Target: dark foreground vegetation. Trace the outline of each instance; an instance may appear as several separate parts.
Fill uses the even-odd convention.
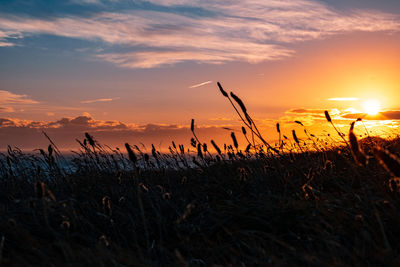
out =
[[[249,136],[246,150],[240,150],[232,133],[232,144],[220,148],[212,141],[208,147],[197,138],[193,120],[191,128],[194,135],[190,149],[181,145],[171,144],[170,154],[161,154],[153,147],[148,154],[138,147],[126,144],[125,153],[102,146],[87,133],[70,166],[51,142],[49,148],[32,155],[11,148],[0,160],[0,264],[6,266],[214,266],[254,266],[277,265],[302,266],[323,265],[358,266],[363,265],[400,266],[400,197],[397,183],[400,175],[400,164],[396,155],[400,150],[400,140],[396,138],[389,141],[377,138],[367,138],[359,142],[351,129],[343,138],[343,145],[331,146],[311,135],[307,140],[300,140],[293,131],[293,145],[285,138],[272,147],[261,136],[243,104],[233,97],[247,125],[243,132]],[[332,121],[326,112],[328,121]]]

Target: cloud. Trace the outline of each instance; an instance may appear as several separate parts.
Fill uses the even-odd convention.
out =
[[[390,111],[384,111],[380,113],[383,116],[387,119],[394,120],[400,120],[400,111],[398,110],[392,110]]]
[[[0,27],[0,47],[11,47],[16,45],[10,40],[8,39],[17,39],[22,37],[22,35],[17,31],[8,31],[10,30],[3,31]]]
[[[113,101],[121,98],[118,97],[116,98],[104,98],[89,100],[81,101],[82,104],[88,104],[100,102],[108,102]]]
[[[322,122],[326,122],[326,118],[324,113],[326,109],[316,109],[294,108],[296,109],[291,109],[285,112],[286,115],[280,118],[279,121],[292,124],[295,121],[301,121],[304,125],[311,126],[318,124]],[[351,113],[351,111],[345,110],[339,110],[335,108],[328,110],[330,115],[336,122],[344,120],[348,121],[350,119],[343,116]]]
[[[195,84],[188,87],[190,88],[195,88],[199,87],[212,83],[212,81],[208,81],[204,82],[201,83],[197,84]]]
[[[28,97],[27,95],[23,94],[22,95],[13,93],[5,90],[0,90],[0,113],[13,113],[19,111],[19,112],[23,112],[25,107],[35,107],[35,108],[41,103]]]
[[[375,115],[370,115],[366,113],[355,113],[343,114],[342,117],[345,118],[350,119],[354,119],[361,118],[365,120],[378,120],[382,121],[387,120],[400,120],[400,111],[398,110],[388,110],[386,111],[382,111]]]
[[[30,98],[26,95],[23,95],[15,94],[11,92],[3,90],[0,90],[0,113],[11,113],[16,111],[15,107],[23,105],[30,105],[35,104],[35,105],[39,104],[39,102]]]
[[[14,46],[14,44],[9,42],[4,42],[0,41],[0,47],[9,47]]]
[[[11,92],[3,90],[0,90],[0,104],[35,104],[39,103],[38,101],[31,99],[26,95],[21,95],[15,94]]]
[[[324,114],[325,109],[310,109],[298,108],[294,108],[296,109],[291,109],[287,111],[286,112],[286,113],[303,114]]]
[[[84,138],[84,133],[88,132],[103,144],[113,147],[123,147],[125,142],[132,144],[144,144],[147,148],[154,144],[165,152],[173,140],[178,144],[184,144],[187,148],[192,136],[189,125],[165,124],[146,124],[142,125],[126,123],[114,120],[98,120],[86,114],[79,116],[50,121],[36,121],[13,118],[0,118],[0,149],[5,149],[7,145],[15,145],[24,149],[42,148],[48,146],[48,140],[43,136],[42,131],[46,132],[58,146],[64,149],[77,149],[79,145],[75,140]],[[256,121],[265,138],[276,138],[276,122],[280,122],[282,133],[289,136],[292,129],[300,126],[294,122],[300,120],[309,132],[322,137],[329,133],[335,133],[333,129],[326,120],[323,113],[319,114],[314,110],[309,110],[306,114],[307,109],[292,109],[300,111],[299,113],[289,113],[278,120],[265,119]],[[227,124],[196,126],[196,133],[203,142],[209,142],[211,138],[220,144],[231,142],[230,131],[225,131],[227,127],[240,132],[240,127]],[[386,130],[400,126],[400,110],[395,110],[381,112],[380,116],[384,119],[378,121],[366,117],[362,118],[366,126]],[[360,117],[361,113],[349,113],[332,109],[330,113],[336,126],[345,132],[349,129],[350,122]],[[238,135],[240,145],[246,144],[242,136]],[[300,136],[303,131],[299,131]]]
[[[62,128],[78,128],[82,130],[83,129],[90,129],[94,131],[99,131],[107,129],[114,130],[128,129],[128,125],[120,122],[118,121],[108,121],[96,120],[90,117],[82,116],[81,116],[71,119],[63,118],[62,120],[58,121],[57,121],[55,125],[57,125]]]
[[[366,113],[361,112],[353,108],[343,110],[335,109],[328,110],[331,116],[336,122],[346,124],[346,125],[351,121],[360,118],[366,121],[375,122],[373,123],[380,122],[383,124],[393,123],[400,126],[400,110],[387,110],[380,112],[376,115],[370,115]],[[326,121],[324,113],[325,109],[308,109],[301,108],[297,109],[292,109],[285,112],[287,115],[279,119],[282,121],[291,122],[295,120],[303,120],[308,122],[308,125],[312,125],[317,123],[320,121]]]
[[[46,19],[19,16],[0,16],[0,41],[7,45],[13,42],[9,39],[13,35],[24,36],[46,34],[96,41],[101,40],[111,48],[101,52],[93,52],[96,57],[122,67],[135,68],[148,68],[188,61],[215,64],[237,61],[256,63],[269,60],[275,60],[291,56],[295,52],[288,45],[293,43],[323,38],[331,35],[357,31],[398,31],[400,27],[399,16],[375,11],[356,10],[347,12],[336,10],[321,2],[301,0],[276,0],[260,1],[250,0],[234,1],[230,0],[220,1],[207,0],[201,1],[171,0],[149,1],[154,5],[143,5],[139,8],[111,12],[103,11],[82,17],[69,15]],[[87,0],[82,2],[99,2]]]
[[[0,127],[14,127],[16,126],[16,122],[15,124],[14,120],[9,119],[5,118],[0,118]]]
[[[161,51],[141,52],[119,53],[107,53],[96,56],[99,58],[112,63],[121,67],[134,68],[150,68],[163,65],[169,65],[181,62],[192,61],[213,64],[219,64],[231,61],[247,61],[252,63],[256,63],[268,60],[276,60],[291,55],[292,51],[273,45],[254,45],[252,51],[260,53],[259,57],[246,53],[246,49],[251,51],[252,47],[247,47],[244,43],[242,48],[239,44],[233,44],[233,46],[228,49],[222,49],[222,47],[217,51],[206,50],[207,48],[190,51]]]
[[[369,134],[372,136],[379,136],[385,138],[397,136],[400,125],[400,110],[390,110],[384,111],[374,116],[363,113],[352,108],[343,110],[335,109],[328,110],[336,129],[347,135],[350,128],[350,124],[359,118],[362,118],[362,124],[358,122],[357,132],[362,135],[366,134],[365,129],[368,129]],[[285,115],[279,118],[282,133],[289,137],[292,130],[296,130],[296,132],[300,138],[308,138],[305,134],[301,126],[294,121],[300,121],[306,128],[308,132],[321,139],[326,139],[329,134],[330,136],[328,139],[332,140],[331,137],[341,143],[340,138],[335,129],[326,119],[324,113],[325,109],[309,109],[300,108],[287,111]]]
[[[45,125],[45,123],[43,122],[35,122],[30,120],[26,120],[15,118],[0,118],[0,128],[15,127],[37,128]]]
[[[71,3],[82,5],[93,4],[97,4],[95,5],[101,4],[101,1],[99,0],[70,0]]]
[[[189,144],[191,136],[189,125],[163,124],[149,124],[141,125],[124,123],[119,121],[111,120],[97,120],[92,117],[83,115],[78,117],[68,118],[62,118],[58,120],[48,122],[42,121],[23,120],[15,118],[0,118],[0,149],[4,149],[8,145],[16,146],[26,149],[33,149],[48,146],[48,141],[43,136],[42,131],[45,131],[53,140],[57,145],[63,149],[75,149],[79,146],[75,139],[84,139],[84,133],[88,132],[103,144],[121,147],[127,142],[131,144],[138,144],[142,143],[149,147],[153,144],[162,148],[164,152],[173,139],[177,144]],[[230,136],[218,126],[198,126],[196,129],[198,136],[205,138],[205,142],[208,138],[212,138],[218,142],[221,142]]]

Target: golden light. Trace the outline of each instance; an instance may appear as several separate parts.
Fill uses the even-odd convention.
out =
[[[381,105],[379,101],[375,99],[368,99],[370,100],[366,100],[363,104],[364,110],[368,115],[376,115],[380,112],[381,108]]]

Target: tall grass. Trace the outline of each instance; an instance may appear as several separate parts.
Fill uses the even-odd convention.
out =
[[[125,266],[132,265],[171,266],[176,265],[195,266],[230,265],[235,266],[264,265],[399,265],[400,205],[399,190],[400,162],[398,156],[399,139],[382,141],[379,145],[358,139],[354,133],[355,122],[351,125],[348,136],[338,132],[346,143],[337,146],[320,139],[308,131],[300,121],[295,121],[304,129],[307,139],[300,139],[293,129],[291,139],[285,135],[277,124],[278,143],[274,145],[267,142],[241,99],[234,93],[228,94],[218,82],[219,91],[230,102],[243,124],[242,133],[247,143],[241,145],[233,131],[225,145],[197,136],[195,121],[191,121],[190,129],[193,135],[189,145],[172,143],[167,154],[161,153],[153,146],[148,148],[126,143],[124,150],[103,145],[90,134],[86,132],[82,140],[76,140],[80,146],[70,161],[63,156],[49,137],[49,147],[24,154],[20,149],[8,147],[8,152],[0,155],[0,264],[27,266],[80,265]],[[335,126],[327,111],[328,122]]]

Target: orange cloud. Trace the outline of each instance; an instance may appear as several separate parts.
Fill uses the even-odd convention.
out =
[[[121,98],[118,97],[116,98],[104,98],[89,100],[81,101],[82,104],[88,104],[100,102],[110,102]]]
[[[124,143],[138,144],[142,143],[149,147],[154,144],[165,152],[172,141],[188,145],[192,136],[188,125],[150,124],[140,125],[123,123],[119,121],[115,121],[97,120],[88,116],[79,116],[74,118],[63,118],[59,120],[50,122],[22,120],[13,118],[0,118],[0,135],[3,137],[0,141],[0,150],[5,148],[9,145],[16,146],[27,149],[34,149],[47,146],[48,142],[41,132],[44,131],[55,141],[57,145],[63,149],[77,149],[79,145],[75,140],[83,138],[85,132],[91,133],[99,141],[112,147],[123,147]],[[197,135],[205,142],[209,142],[211,138],[221,143],[225,141],[230,135],[219,126],[202,126],[196,128]]]
[[[351,121],[361,118],[365,123],[371,127],[376,127],[376,133],[385,134],[384,127],[396,128],[400,126],[400,110],[387,110],[375,115],[370,115],[366,113],[362,113],[354,109],[348,109],[344,110],[332,109],[329,112],[336,125],[340,127],[344,127],[347,131]],[[287,116],[281,117],[278,121],[289,124],[293,124],[296,120],[314,128],[319,128],[320,131],[324,126],[328,130],[332,130],[330,127],[320,122],[327,122],[324,113],[324,109],[293,109],[286,112]]]
[[[355,113],[345,114],[344,113],[343,118],[347,118],[354,119],[361,118],[367,120],[400,120],[400,111],[398,110],[389,110],[380,112],[376,115],[370,115],[366,113]]]
[[[286,112],[286,113],[301,114],[324,114],[325,109],[310,109],[298,108],[296,109],[291,109],[287,111]]]
[[[212,81],[207,81],[205,82],[204,82],[196,84],[189,86],[189,88],[195,88],[199,87],[212,83]]]
[[[38,104],[39,102],[35,100],[31,99],[26,95],[21,95],[15,94],[11,92],[3,90],[0,90],[0,104]]]

